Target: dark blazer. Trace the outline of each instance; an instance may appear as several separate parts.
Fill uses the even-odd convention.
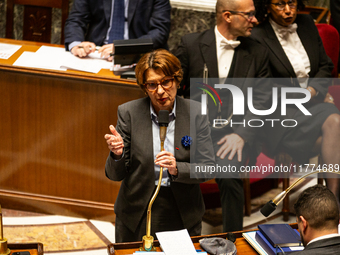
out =
[[[304,250],[299,252],[294,253],[294,254],[299,255],[330,255],[339,254],[340,252],[340,237],[332,237],[334,238],[330,238],[317,241],[310,244],[306,246]]]
[[[150,102],[149,98],[143,98],[123,104],[118,107],[118,113],[117,130],[124,139],[124,159],[116,161],[110,155],[107,159],[105,170],[107,177],[115,181],[122,181],[115,205],[115,213],[120,219],[131,231],[135,231],[147,207],[155,188],[155,181],[152,132],[152,125],[150,111]],[[171,189],[177,203],[183,223],[185,228],[189,229],[202,220],[205,208],[199,184],[201,182],[206,181],[206,179],[190,178],[190,166],[196,165],[193,162],[206,165],[214,165],[214,155],[207,118],[200,114],[200,103],[177,97],[176,104],[175,141],[174,140],[175,151],[175,155],[178,171],[178,178],[171,181]],[[190,135],[193,141],[189,149],[185,149],[181,143],[181,138],[186,135]],[[195,122],[190,124],[190,120]]]
[[[241,44],[236,48],[230,71],[229,77],[238,78],[259,78],[255,84],[253,79],[235,80],[236,85],[242,90],[245,97],[245,102],[247,102],[246,97],[248,87],[254,87],[254,107],[259,110],[268,109],[268,103],[271,93],[270,86],[265,82],[260,82],[260,80],[271,76],[269,68],[268,55],[267,50],[258,43],[253,40],[248,38],[240,37]],[[218,78],[218,67],[216,51],[216,43],[214,27],[201,33],[195,33],[186,35],[182,37],[181,44],[177,50],[176,55],[181,62],[184,74],[183,80],[181,84],[181,93],[186,97],[190,97],[190,78],[203,78],[203,69],[205,62],[207,66],[209,78]],[[233,128],[235,132],[251,144],[258,129],[247,126],[238,125],[238,127]],[[260,119],[247,109],[244,116],[233,116],[233,121],[240,121],[254,119]],[[232,113],[232,100],[230,92],[228,98],[224,101],[229,103],[225,104],[227,109],[223,109],[227,117]]]
[[[306,51],[310,61],[311,66],[311,70],[308,77],[315,78],[320,78],[331,77],[331,72],[334,67],[330,58],[327,56],[317,29],[311,16],[309,15],[298,14],[295,22],[298,26],[297,33]],[[252,38],[260,43],[268,49],[270,62],[269,60],[270,67],[273,77],[278,78],[297,78],[293,68],[268,20],[267,20],[262,23],[253,29],[251,37]],[[308,84],[317,90],[319,94],[323,99],[328,91],[328,83],[326,82],[320,83],[320,79],[318,82],[312,82]],[[292,83],[291,86],[300,86],[296,83]]]
[[[102,45],[106,37],[108,29],[110,25],[110,20],[112,4],[112,0],[75,0],[71,11],[65,25],[65,46],[68,51],[68,45],[75,41],[88,41],[93,42],[97,45]],[[128,15],[129,39],[144,38],[152,38],[154,44],[154,48],[166,48],[170,29],[170,14],[171,8],[169,0],[129,0]]]
[[[329,83],[330,79],[321,79],[324,78],[330,78],[333,67],[332,61],[326,54],[320,36],[312,18],[310,15],[302,15],[298,14],[295,22],[298,24],[297,33],[309,57],[311,68],[309,75],[311,79],[308,85],[314,88],[319,93],[316,99],[322,102],[328,90]],[[268,20],[267,20],[262,23],[253,29],[251,37],[267,48],[269,52],[269,64],[273,77],[278,78],[297,78],[293,68]],[[265,130],[267,142],[268,150],[275,154],[281,140],[287,128],[277,124],[275,129],[265,125]],[[287,116],[281,116],[280,107],[278,109],[270,118],[277,119],[288,119],[292,118],[298,109],[295,107],[287,107]],[[295,87],[301,87],[294,79],[288,79],[281,85],[284,87],[290,86]]]

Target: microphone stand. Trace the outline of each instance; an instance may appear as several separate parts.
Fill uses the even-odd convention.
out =
[[[159,192],[161,185],[163,173],[163,167],[160,167],[160,172],[157,186],[155,191],[149,203],[147,213],[146,231],[146,235],[143,236],[142,242],[142,247],[140,247],[140,251],[156,251],[156,249],[153,245],[154,238],[151,234],[151,209],[154,202]],[[160,137],[161,145],[161,151],[164,151],[164,143],[166,135],[168,122],[169,122],[169,112],[165,110],[163,110],[159,112]],[[167,120],[164,121],[164,118],[167,118]]]
[[[293,188],[297,185],[301,183],[305,178],[313,174],[318,173],[322,173],[327,172],[331,173],[340,174],[340,172],[329,171],[329,169],[325,170],[322,170],[308,173],[302,176],[298,179],[285,190],[280,193],[272,200],[271,200],[264,205],[260,210],[262,214],[266,217],[267,217],[275,210],[278,205],[285,197],[290,191]]]
[[[5,238],[3,238],[3,231],[2,216],[1,205],[0,207],[0,255],[6,255],[10,254],[11,250],[7,248],[7,239]]]

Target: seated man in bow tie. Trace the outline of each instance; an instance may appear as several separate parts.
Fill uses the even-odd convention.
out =
[[[258,10],[260,25],[254,28],[251,37],[268,48],[270,66],[273,77],[278,78],[289,78],[284,86],[304,88],[310,92],[311,100],[305,106],[312,116],[305,116],[293,105],[288,105],[285,119],[294,119],[298,124],[295,128],[288,128],[279,125],[274,129],[264,124],[264,134],[263,139],[269,151],[274,154],[283,149],[299,164],[309,163],[309,159],[321,153],[323,167],[340,166],[340,114],[331,97],[328,93],[328,87],[331,83],[331,73],[334,66],[331,59],[327,56],[321,39],[312,17],[305,14],[297,14],[297,10],[304,10],[303,0],[267,0],[259,1]],[[327,186],[335,195],[339,203],[339,180],[335,174],[329,173],[323,173],[326,180]],[[269,118],[281,120],[280,108]]]
[[[204,32],[185,35],[176,53],[181,62],[184,74],[179,93],[187,97],[196,90],[192,87],[190,94],[190,78],[202,78],[206,66],[209,78],[265,78],[271,76],[268,67],[268,54],[265,48],[253,40],[248,38],[257,20],[255,16],[255,8],[252,0],[217,0],[216,7],[216,26]],[[223,232],[243,230],[243,207],[244,201],[243,184],[239,174],[240,167],[244,165],[248,157],[249,149],[259,129],[241,125],[228,126],[218,129],[211,128],[216,158],[216,165],[235,167],[237,171],[216,178],[220,191],[222,208],[223,226]],[[253,87],[253,102],[256,109],[267,109],[266,105],[271,94],[271,90],[263,83],[258,86],[244,80],[236,85],[245,93],[248,87]],[[232,110],[232,100],[225,98],[220,114],[223,119],[228,119]],[[246,110],[244,115],[231,117],[233,121],[240,122],[258,117]],[[215,116],[216,107],[209,111],[209,118]],[[224,91],[218,90],[220,94]]]

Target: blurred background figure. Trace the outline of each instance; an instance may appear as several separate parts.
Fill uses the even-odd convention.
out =
[[[148,0],[144,1],[140,0],[105,0],[101,1],[93,0],[74,0],[71,11],[65,25],[65,49],[71,51],[74,56],[84,57],[96,50],[96,46],[103,46],[97,51],[102,53],[102,57],[112,59],[111,55],[113,48],[112,41],[116,40],[144,38],[151,38],[155,49],[160,48],[167,48],[167,42],[170,30],[170,14],[171,8],[169,0]]]
[[[180,91],[186,98],[193,95],[190,91],[190,78],[202,78],[204,74],[204,69],[206,65],[209,78],[220,78],[221,83],[228,83],[234,78],[263,78],[270,77],[267,49],[249,38],[253,28],[257,22],[254,4],[252,0],[218,0],[216,4],[216,26],[201,33],[194,33],[183,36],[176,53],[182,64],[184,75]],[[258,133],[259,129],[241,125],[235,125],[231,128],[229,125],[222,128],[212,128],[212,135],[217,165],[232,167],[239,170],[233,173],[227,173],[221,178],[215,178],[219,188],[222,208],[223,232],[243,230],[243,213],[244,199],[243,182],[240,176],[240,167],[244,166],[249,157],[249,152],[254,140]],[[267,104],[271,95],[271,88],[264,82],[260,82],[256,85],[253,84],[254,80],[248,79],[235,79],[233,83],[245,92],[249,86],[254,87],[254,108],[259,109],[267,109]],[[214,105],[210,103],[209,116],[210,120],[215,119],[218,115],[227,120],[233,111],[232,101],[229,93],[219,89],[220,96],[225,99],[220,113]],[[232,121],[240,123],[258,117],[247,109],[244,115],[233,116]]]
[[[268,48],[270,67],[274,78],[289,78],[290,82],[285,82],[283,86],[302,87],[309,91],[311,95],[310,103],[304,105],[312,115],[307,117],[293,105],[287,107],[287,115],[283,118],[296,120],[299,124],[294,128],[286,128],[279,125],[275,128],[266,126],[264,139],[270,151],[275,152],[283,148],[296,161],[300,163],[308,163],[309,158],[321,153],[322,164],[326,164],[329,169],[340,165],[340,117],[338,109],[334,105],[333,99],[328,92],[328,87],[331,83],[330,79],[333,66],[331,59],[327,56],[317,29],[311,16],[307,15],[297,14],[297,10],[304,7],[302,0],[266,0],[257,2],[260,24],[253,29],[252,38]],[[332,174],[325,173],[327,186],[336,196],[339,202],[339,179]],[[282,119],[279,108],[272,118]]]
[[[340,34],[340,0],[330,0],[330,6],[331,18],[331,22],[330,24],[334,26]],[[338,72],[340,72],[340,66],[338,63]],[[340,52],[339,54],[339,60],[340,58]]]

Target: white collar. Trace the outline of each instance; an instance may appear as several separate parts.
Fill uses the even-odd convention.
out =
[[[330,234],[322,236],[316,238],[311,240],[307,245],[307,246],[313,242],[319,241],[320,240],[327,239],[335,237],[339,237],[340,235],[340,234],[337,234],[333,233],[335,234]]]

